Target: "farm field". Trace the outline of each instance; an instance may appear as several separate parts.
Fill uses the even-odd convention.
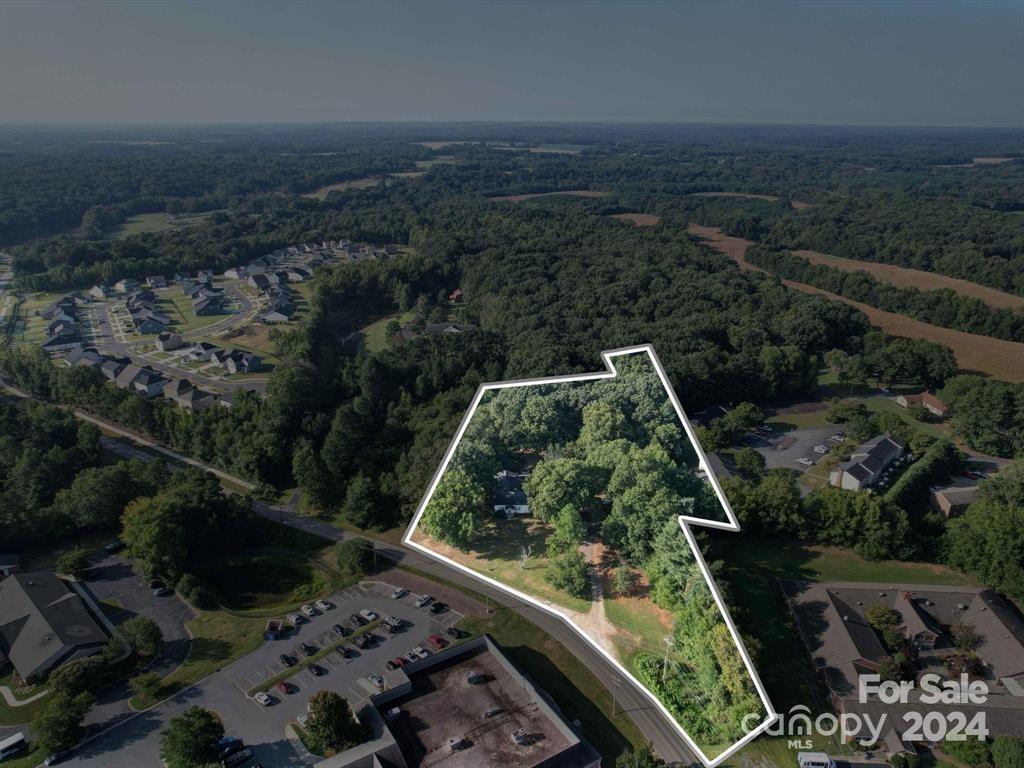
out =
[[[845,258],[808,250],[793,250],[793,254],[809,261],[814,264],[819,264],[850,272],[863,271],[882,281],[901,287],[908,287],[926,290],[949,288],[961,295],[980,299],[993,307],[1015,309],[1024,308],[1024,297],[1014,295],[965,280],[930,272],[892,265]]]
[[[610,218],[625,222],[629,222],[637,226],[654,226],[660,223],[661,217],[653,214],[635,213],[622,213],[610,215]]]
[[[590,198],[601,198],[609,195],[609,193],[604,191],[584,190],[559,190],[561,191],[489,197],[488,199],[492,201],[517,203],[536,198],[559,196],[572,196]]]
[[[694,197],[719,197],[769,201],[776,201],[781,199],[777,196],[747,193],[719,191],[713,191],[709,192],[703,192],[691,193],[687,196]],[[813,206],[809,203],[793,200],[790,206],[795,210],[805,210]]]
[[[784,285],[804,292],[818,295],[853,306],[863,312],[872,324],[893,335],[930,341],[948,346],[953,352],[961,370],[990,375],[1001,380],[1015,383],[1024,382],[1024,344],[967,333],[932,325],[901,315],[881,310],[812,286],[788,280],[781,280]],[[767,272],[745,260],[745,250],[754,243],[744,239],[725,235],[717,228],[689,224],[690,234],[707,241],[709,245],[734,261],[742,271]]]

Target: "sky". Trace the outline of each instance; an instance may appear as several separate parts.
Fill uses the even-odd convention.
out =
[[[117,2],[20,2],[0,1],[0,123],[217,123],[354,121],[635,121],[1024,127],[1024,2],[704,2],[474,2]]]

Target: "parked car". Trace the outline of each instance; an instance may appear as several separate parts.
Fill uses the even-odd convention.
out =
[[[263,692],[257,692],[254,698],[256,702],[263,706],[267,706],[272,703],[272,699],[267,693]]]
[[[467,633],[460,629],[455,627],[450,627],[446,629],[446,633],[451,637],[455,639],[460,639],[466,636]]]
[[[367,622],[371,622],[376,620],[380,617],[376,612],[370,609],[362,609],[359,613],[362,618]]]
[[[352,644],[361,649],[365,648],[369,645],[369,641],[366,635],[360,635],[355,637],[351,639]]]
[[[421,646],[417,646],[412,649],[412,653],[416,655],[416,657],[420,659],[424,659],[429,656],[429,652]]]
[[[327,601],[323,599],[319,599],[314,602],[315,607],[321,611],[327,612],[326,611],[332,608],[332,604]]]
[[[415,604],[416,607],[420,608],[424,607],[430,603],[433,599],[430,595],[422,595],[416,599]]]
[[[336,651],[342,658],[346,659],[351,657],[351,651],[347,647],[343,646],[339,646]]]
[[[324,668],[317,664],[311,664],[309,667],[309,671],[315,676],[322,676],[327,672]]]
[[[352,613],[349,617],[346,622],[348,625],[354,629],[361,627],[365,623],[361,616]]]
[[[404,657],[399,656],[392,660],[396,667],[401,667],[406,665],[407,661]]]
[[[316,615],[316,611],[310,604],[305,604],[300,607],[300,610],[303,615],[307,617],[312,617]]]
[[[401,627],[404,623],[402,619],[397,617],[391,616],[385,616],[383,619],[385,625],[396,629]]]
[[[393,660],[389,660],[385,663],[385,667],[388,671],[392,671],[398,668],[398,667]]]
[[[164,597],[173,594],[173,590],[165,586],[164,586],[153,589],[153,595],[159,597]]]
[[[376,687],[381,690],[383,690],[385,685],[385,681],[380,675],[373,673],[368,675],[369,681]]]
[[[282,694],[289,695],[294,692],[295,688],[292,684],[286,681],[282,681],[278,683],[277,682],[276,687]]]
[[[797,463],[807,466],[812,466],[814,462],[812,460],[805,457],[801,457],[796,459]]]
[[[104,546],[104,550],[108,553],[112,554],[123,550],[125,546],[122,542],[118,541],[114,541],[109,543]]]
[[[297,662],[294,658],[285,654],[281,654],[279,657],[279,661],[282,665],[286,667],[290,667],[294,666]]]
[[[346,628],[339,624],[335,624],[332,629],[335,634],[342,637],[348,636],[349,632]]]
[[[153,578],[148,581],[149,588],[154,589],[160,588],[166,586],[163,580],[157,578]]]
[[[824,454],[828,452],[829,448],[825,445],[816,445],[813,450],[817,453]]]
[[[419,656],[412,651],[408,651],[403,657],[410,662],[415,662],[419,660]]]
[[[288,621],[294,626],[297,626],[301,624],[305,621],[301,615],[297,613],[289,613],[287,616]]]
[[[295,647],[296,654],[308,657],[313,655],[316,651],[316,648],[308,643],[300,642]]]
[[[388,635],[392,635],[397,634],[399,630],[394,626],[387,624],[383,624],[382,628]]]
[[[392,591],[390,595],[391,599],[396,600],[401,598],[408,594],[408,590],[400,587]]]
[[[427,643],[436,649],[439,650],[443,648],[448,645],[448,641],[438,635],[434,634],[435,635],[430,635],[427,639]]]
[[[440,602],[434,602],[430,607],[430,612],[434,614],[439,614],[445,612],[448,608],[447,604]]]

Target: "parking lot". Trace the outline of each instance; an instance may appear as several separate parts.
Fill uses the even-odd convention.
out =
[[[815,447],[824,446],[830,451],[838,442],[829,438],[834,435],[842,434],[841,425],[816,428],[797,429],[784,433],[770,433],[765,436],[751,436],[748,443],[757,450],[765,459],[767,469],[782,468],[793,469],[801,472],[805,471],[822,459],[828,453],[816,451]]]
[[[462,614],[450,608],[438,614],[415,606],[416,593],[392,601],[390,595],[403,579],[400,573],[390,575],[392,583],[366,582],[325,598],[334,606],[300,623],[297,630],[278,640],[268,640],[259,649],[170,700],[108,732],[80,749],[67,764],[108,768],[133,768],[140,765],[158,765],[159,734],[169,720],[196,702],[213,710],[221,717],[227,734],[241,738],[253,753],[253,761],[265,766],[302,765],[311,761],[298,744],[287,741],[284,728],[304,712],[311,695],[320,690],[333,690],[353,702],[377,691],[367,677],[372,674],[385,676],[385,663],[419,645],[429,650],[426,640],[432,633],[447,638],[446,630],[462,618]],[[283,654],[302,659],[293,651],[298,642],[309,643],[319,651],[343,640],[331,629],[365,608],[404,620],[402,629],[392,636],[379,629],[371,630],[378,640],[364,649],[351,648],[351,658],[345,659],[332,651],[316,661],[325,673],[317,677],[307,669],[296,670],[288,679],[292,693],[285,694],[270,686],[271,704],[262,707],[247,693],[287,669],[278,658]]]

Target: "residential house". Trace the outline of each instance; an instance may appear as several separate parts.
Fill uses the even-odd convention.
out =
[[[221,314],[223,313],[222,303],[219,299],[211,298],[200,298],[193,302],[193,310],[196,316],[207,316]]]
[[[281,324],[289,322],[289,317],[280,311],[275,309],[270,309],[260,312],[257,316],[257,320],[262,323],[267,324]]]
[[[897,596],[894,608],[901,616],[901,621],[898,628],[917,650],[933,650],[939,640],[943,635],[941,628],[929,614],[918,606],[917,599],[909,592],[900,590]]]
[[[173,281],[179,284],[191,281],[190,276],[184,273],[178,272],[173,275]]]
[[[157,350],[164,352],[168,352],[179,349],[183,343],[183,339],[181,334],[168,331],[164,331],[159,334],[155,343]]]
[[[118,294],[127,294],[137,290],[140,286],[139,281],[131,278],[125,278],[116,282],[114,287]]]
[[[201,283],[211,283],[214,278],[214,271],[209,269],[204,270],[200,270],[197,275],[197,280]]]
[[[517,515],[529,515],[530,511],[526,494],[523,488],[523,481],[528,477],[528,473],[518,473],[508,470],[500,470],[496,476],[496,487],[493,500],[493,508],[496,513],[511,517]]]
[[[458,334],[470,332],[475,330],[476,325],[446,322],[444,323],[429,323],[424,326],[423,332],[429,334]]]
[[[287,279],[292,282],[303,282],[310,279],[311,273],[306,269],[299,267],[294,267],[287,270]]]
[[[78,331],[73,331],[66,334],[57,335],[49,339],[42,344],[42,349],[48,353],[66,353],[83,347],[85,342]]]
[[[198,342],[188,349],[187,355],[190,360],[197,362],[204,361],[208,361],[213,353],[219,350],[218,347],[208,342]]]
[[[71,318],[66,315],[62,314],[48,323],[46,329],[47,336],[52,337],[72,334],[80,331],[78,324]]]
[[[139,334],[159,334],[165,331],[170,322],[170,316],[154,313],[149,310],[141,310],[137,315],[133,313],[132,318],[135,324],[136,330]]]
[[[160,373],[148,366],[142,366],[132,363],[124,367],[116,377],[114,381],[118,388],[125,389],[141,394],[147,397],[152,397],[161,393],[166,380]]]
[[[898,395],[895,399],[898,404],[905,408],[909,408],[915,405],[919,404],[936,417],[943,419],[948,415],[951,409],[948,405],[931,393],[927,391],[921,393],[910,395]]]
[[[859,491],[873,485],[894,462],[903,456],[906,446],[902,439],[884,433],[859,446],[849,460],[837,466],[828,476],[831,485],[849,490]]]
[[[271,283],[267,275],[261,272],[254,274],[250,268],[250,274],[247,280],[248,285],[258,290],[263,291],[270,287]]]
[[[930,506],[937,511],[942,513],[946,519],[957,517],[963,514],[978,495],[978,488],[975,484],[970,486],[952,486],[930,490]]]
[[[157,289],[162,289],[167,287],[167,281],[165,277],[161,275],[155,275],[146,277],[146,283],[150,288]]]
[[[64,363],[69,367],[77,367],[75,366],[94,368],[99,368],[103,363],[105,359],[95,348],[74,349],[64,357]]]
[[[224,366],[229,374],[250,373],[258,372],[262,366],[261,358],[257,355],[251,353],[238,350],[233,350],[224,362]]]
[[[52,571],[10,574],[0,582],[0,664],[10,664],[20,679],[28,683],[38,683],[49,671],[70,660],[100,653],[108,639],[100,625],[90,613],[81,597],[73,591]]]
[[[114,295],[114,291],[107,285],[100,285],[98,284],[89,289],[89,295],[96,300],[104,300],[110,298]]]
[[[248,270],[242,266],[230,268],[223,273],[226,278],[238,280],[246,279],[248,276]]]
[[[44,320],[53,320],[62,317],[74,320],[77,316],[77,304],[69,295],[43,309],[39,314]]]
[[[214,394],[196,387],[189,381],[185,379],[178,379],[165,383],[163,391],[164,397],[173,402],[179,407],[191,411],[198,411],[203,410],[215,404],[216,398]]]
[[[116,382],[117,378],[127,365],[128,363],[118,359],[112,359],[108,358],[100,365],[100,371],[107,380]]]

